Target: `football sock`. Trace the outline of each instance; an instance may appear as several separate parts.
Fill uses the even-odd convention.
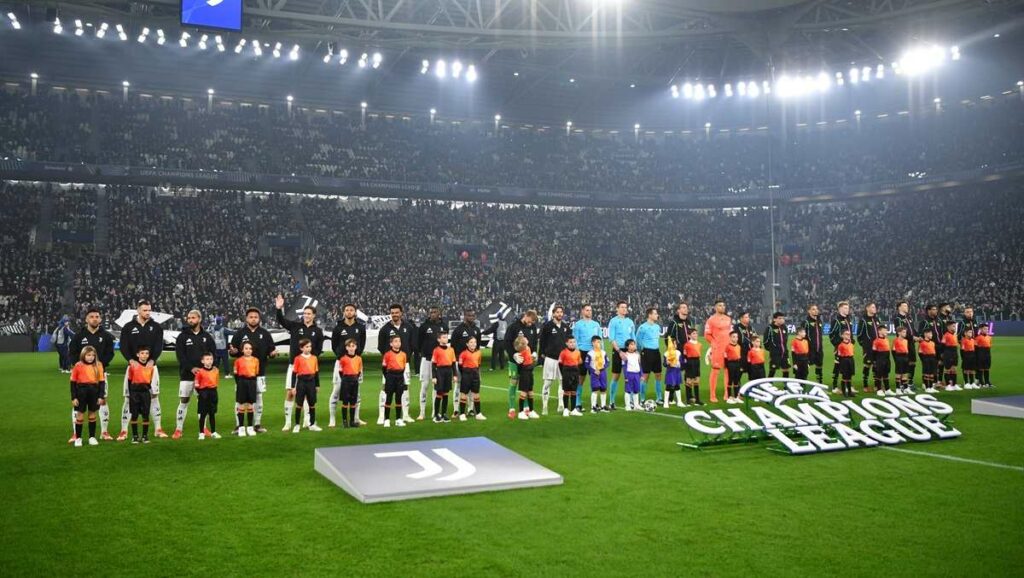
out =
[[[284,403],[284,407],[285,425],[290,427],[292,423],[292,415],[294,408],[295,403],[294,400],[286,400]]]
[[[76,438],[81,438],[82,436],[83,424],[81,421],[76,421],[74,427],[74,431]]]
[[[656,377],[655,381],[655,385],[656,393],[659,399],[662,399],[663,387],[661,379]]]
[[[176,430],[182,430],[185,420],[189,404],[180,402],[176,414]]]
[[[111,406],[104,404],[99,407],[99,430],[104,432],[108,430],[108,426],[111,422]],[[128,400],[125,400],[125,409],[123,413],[128,413]],[[127,430],[127,420],[123,420],[125,425],[124,429]]]
[[[480,397],[475,397],[473,401],[473,405],[474,411],[477,415],[481,413],[481,402],[479,398]]]
[[[150,426],[150,421],[146,420],[145,419],[142,423],[142,433],[144,438],[149,436],[148,435],[148,434]]]
[[[256,402],[253,406],[253,421],[256,427],[260,426],[263,410],[263,393],[257,393]]]
[[[161,422],[162,424],[162,412],[159,397],[153,396],[151,400],[150,409],[151,422],[155,425],[156,430],[162,430]]]
[[[618,388],[618,379],[613,379],[610,386],[610,394],[611,404],[614,405],[617,396]]]
[[[99,416],[101,431],[108,431],[110,412],[109,404],[105,404],[99,408],[98,416]],[[121,419],[121,432],[127,432],[128,428],[128,423],[130,419],[130,408],[127,398],[122,408]]]
[[[132,433],[133,438],[138,436],[138,420],[134,419],[130,421],[131,429],[131,435]]]
[[[316,425],[316,410],[315,406],[308,407],[309,419],[309,425]],[[211,419],[212,421],[212,416]]]
[[[245,419],[246,413],[241,411],[240,411],[236,413],[237,426],[240,428],[244,427],[245,423]]]
[[[88,426],[89,437],[94,438],[96,434],[96,423],[95,418],[90,418]]]

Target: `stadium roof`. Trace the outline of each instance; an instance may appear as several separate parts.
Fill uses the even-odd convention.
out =
[[[127,74],[136,85],[177,92],[202,92],[215,83],[219,94],[262,95],[272,100],[294,92],[299,100],[348,104],[370,99],[376,107],[396,111],[437,108],[444,113],[485,118],[498,111],[507,119],[547,121],[607,117],[668,95],[668,86],[686,81],[716,83],[767,78],[784,71],[816,72],[891,63],[906,47],[918,43],[965,46],[1012,30],[1024,14],[1023,0],[287,0],[246,0],[243,33],[223,33],[228,59],[182,57],[131,41],[116,49],[85,48],[67,33],[62,42],[38,33],[20,37],[0,31],[0,49],[12,56],[0,64],[1,75],[13,78],[32,70],[63,82],[108,81],[116,87]],[[143,27],[166,30],[172,46],[180,36],[179,0],[96,0],[57,2],[43,0],[3,4],[4,12],[13,11],[31,28],[47,31],[46,8],[57,8],[64,26],[70,30],[72,21],[123,23],[132,41]],[[255,56],[246,50],[247,62],[227,62],[241,37],[266,45],[301,46],[302,60],[287,67],[253,66]],[[474,64],[481,78],[474,86],[418,76],[424,60],[433,65],[440,59]],[[361,53],[382,53],[381,67],[358,76],[324,68],[321,58],[346,48],[353,64]],[[192,46],[203,31],[189,28]]]

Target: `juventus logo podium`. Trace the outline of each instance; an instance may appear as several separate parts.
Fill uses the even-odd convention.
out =
[[[560,475],[484,437],[473,437],[415,442],[322,448],[315,449],[314,469],[363,503],[401,500],[437,496],[555,485],[564,483]]]

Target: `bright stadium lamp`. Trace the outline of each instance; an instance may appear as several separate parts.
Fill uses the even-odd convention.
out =
[[[141,32],[139,36],[137,38],[137,42],[140,43],[145,43],[146,40],[149,34],[150,30],[148,27],[144,27]]]
[[[438,78],[442,79],[446,78],[447,74],[447,65],[446,61],[442,59],[438,59],[435,63],[434,68],[435,74]]]
[[[162,29],[157,29],[157,44],[163,46],[166,40],[164,33]]]
[[[467,70],[466,75],[466,80],[470,83],[475,83],[478,77],[475,65],[470,64]]]
[[[207,92],[209,96],[215,94],[215,92],[213,88],[208,88]]]
[[[685,99],[689,99],[693,98],[694,92],[692,83],[686,82],[683,86],[682,92]]]
[[[425,59],[421,62],[420,74],[426,74],[429,70],[430,64],[429,60]]]
[[[747,95],[752,98],[756,98],[760,95],[760,90],[757,83],[754,81],[749,81],[747,88]]]
[[[724,93],[726,98],[729,98],[733,96],[733,91],[732,84],[727,82],[724,86]]]
[[[298,44],[294,44],[289,54],[289,59],[293,61],[298,60],[299,56],[299,52],[300,48]]]
[[[339,65],[345,65],[349,57],[349,50],[342,48],[339,53]]]
[[[429,111],[431,115],[435,115],[437,112],[436,108],[431,108]]]
[[[460,78],[462,73],[463,66],[460,60],[456,60],[451,64],[451,69],[452,77],[456,79]]]
[[[747,90],[747,84],[741,81],[737,83],[736,89],[739,96],[746,96]]]
[[[634,126],[634,130],[638,130],[640,129],[640,125],[639,123],[635,123]]]
[[[106,22],[102,22],[100,27],[96,31],[95,36],[100,39],[104,38],[106,31],[109,27],[109,26]]]
[[[123,81],[122,82],[122,86],[126,88],[130,86],[130,85],[129,81],[125,80]]]
[[[571,128],[573,125],[572,121],[570,119],[566,124],[567,128]]]
[[[82,21],[80,19],[76,19],[75,24],[76,28],[75,33],[76,36],[81,36],[84,34],[84,30]]]
[[[38,73],[34,72],[30,73],[30,78],[34,80],[37,80],[39,77]]]
[[[366,101],[362,101],[360,104],[361,109],[365,109],[364,110],[367,108],[368,104]]]
[[[693,90],[693,96],[694,100],[700,101],[704,99],[705,95],[705,90],[703,85],[698,83],[695,86]]]
[[[62,34],[63,30],[63,28],[60,20],[59,17],[55,19],[54,23],[53,32],[56,34]]]
[[[293,95],[290,95],[290,94],[286,96],[286,101],[290,103],[294,101],[294,99]]]
[[[118,34],[119,39],[122,41],[127,41],[128,37],[125,31],[123,26],[120,24],[116,24],[115,28]]]
[[[372,57],[372,68],[376,69],[379,68],[382,62],[382,54],[379,52],[375,52]]]
[[[496,114],[494,117],[495,122],[496,121],[500,121],[502,118],[500,114]]]
[[[281,53],[282,43],[281,42],[277,42],[274,47],[274,48],[272,52],[274,58],[280,58]]]
[[[710,98],[715,98],[717,97],[717,93],[716,88],[714,84],[709,84],[707,87],[707,96]]]
[[[679,98],[680,94],[679,89],[677,85],[674,84],[670,86],[670,90],[672,98],[677,99]]]

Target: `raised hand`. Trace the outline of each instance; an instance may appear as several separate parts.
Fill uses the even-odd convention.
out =
[[[285,301],[283,295],[279,293],[276,297],[275,300],[275,308],[278,309],[283,309]]]

